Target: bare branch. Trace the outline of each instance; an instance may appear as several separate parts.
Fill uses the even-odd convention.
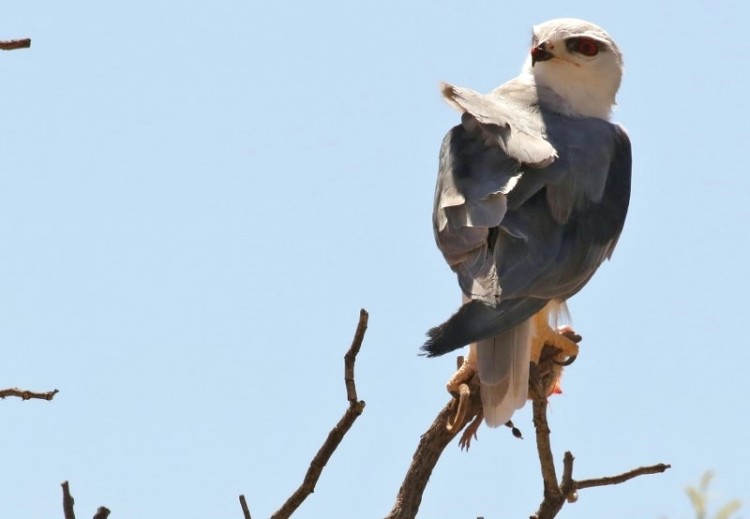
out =
[[[367,328],[369,315],[364,309],[361,309],[358,325],[353,338],[352,343],[344,358],[345,362],[344,378],[348,401],[350,402],[357,402],[357,395],[354,377],[354,366],[357,354],[359,353],[364,337]]]
[[[245,496],[244,494],[240,494],[240,505],[242,508],[242,516],[246,519],[252,519],[252,517],[250,517],[250,510],[247,506],[247,501],[245,501]]]
[[[75,519],[74,506],[74,499],[70,493],[68,481],[64,481],[61,485],[63,490],[63,501],[64,519]]]
[[[0,390],[0,400],[10,396],[22,398],[22,400],[39,399],[51,401],[59,391],[56,389],[52,391],[42,393],[40,392],[34,392],[17,388],[7,388],[9,389]]]
[[[541,369],[533,363],[530,370],[530,387],[533,400],[533,422],[535,427],[537,448],[540,464],[544,489],[544,498],[533,519],[553,519],[561,509],[566,499],[557,482],[557,478],[550,440],[550,431],[547,419],[547,397],[544,391],[543,384],[539,375]]]
[[[560,490],[570,504],[571,503],[577,501],[577,492],[575,486],[575,482],[573,479],[573,467],[574,457],[570,451],[566,451],[563,460],[563,474],[560,486]]]
[[[0,50],[14,50],[24,48],[29,48],[31,45],[31,39],[27,38],[23,39],[14,40],[6,41],[0,41]]]
[[[70,492],[68,481],[64,481],[61,485],[63,490],[63,503],[64,519],[75,519],[74,506],[75,502]],[[111,512],[108,508],[102,506],[97,509],[97,511],[93,517],[93,519],[107,519]]]
[[[330,432],[326,440],[310,464],[302,484],[288,499],[277,512],[272,515],[272,519],[287,519],[299,507],[309,494],[313,493],[317,482],[325,466],[340,443],[355,421],[362,413],[365,407],[365,401],[358,401],[354,379],[354,364],[362,343],[368,322],[368,314],[363,308],[360,312],[359,322],[351,345],[345,356],[345,383],[349,405],[343,416]]]
[[[385,519],[412,519],[417,515],[423,494],[431,474],[445,448],[466,425],[482,412],[481,403],[478,390],[472,390],[470,399],[466,403],[466,412],[454,417],[459,400],[454,398],[441,410],[430,427],[421,437],[410,466],[405,476],[397,496],[396,501],[391,511]],[[476,380],[472,380],[472,385],[476,384]]]
[[[550,372],[545,363],[554,361],[553,357],[544,354],[549,347],[545,344],[539,365],[531,364],[530,375],[530,393],[533,398],[533,413],[536,432],[537,446],[544,486],[544,498],[532,519],[552,519],[560,512],[566,501],[570,503],[576,502],[578,498],[577,490],[585,488],[617,484],[641,475],[659,473],[669,469],[669,465],[661,464],[640,468],[615,476],[576,481],[573,477],[574,456],[569,452],[565,452],[563,460],[563,473],[562,480],[558,486],[554,461],[550,443],[550,431],[547,419],[547,396],[550,381],[547,377]]]
[[[99,507],[96,513],[93,517],[93,519],[107,519],[111,512],[108,508],[104,507]]]
[[[251,517],[249,509],[244,495],[240,495],[239,498],[240,503],[242,508],[243,514],[244,519],[251,519]]]
[[[620,484],[636,477],[643,475],[662,473],[672,466],[668,464],[659,463],[654,465],[640,467],[624,473],[614,476],[588,479],[580,481],[574,483],[575,488],[580,489],[601,486]]]
[[[547,396],[544,392],[543,384],[539,376],[539,367],[533,363],[530,368],[530,378],[531,394],[533,398],[533,422],[535,427],[537,447],[543,480],[545,501],[549,498],[556,499],[561,495],[561,491],[558,485],[556,471],[553,456],[551,449],[550,435],[550,431],[547,419]]]

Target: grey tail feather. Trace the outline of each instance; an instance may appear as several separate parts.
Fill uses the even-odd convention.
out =
[[[427,331],[428,339],[422,347],[423,354],[429,357],[439,356],[448,353],[472,342],[477,333],[477,329],[501,315],[497,311],[478,301],[473,300],[460,307],[458,311],[445,322]]]
[[[473,342],[495,336],[530,317],[546,305],[547,300],[526,298],[503,301],[497,308],[493,308],[477,300],[473,300],[465,304],[452,316],[446,322],[427,331],[428,339],[421,348],[422,354],[428,357],[433,357],[443,355]]]

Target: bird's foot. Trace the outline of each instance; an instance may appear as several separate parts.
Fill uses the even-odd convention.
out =
[[[572,327],[568,325],[563,325],[565,326],[558,327],[556,336],[559,342],[553,343],[553,346],[561,350],[556,356],[554,361],[564,366],[567,366],[573,363],[579,353],[579,348],[578,344],[582,339],[582,337],[574,331]]]
[[[459,441],[459,446],[461,450],[469,450],[472,439],[478,440],[477,434],[478,430],[481,425],[484,416],[481,411],[465,429]]]
[[[455,394],[459,393],[459,391],[461,384],[468,383],[472,378],[476,372],[476,362],[473,355],[469,354],[464,360],[460,367],[457,370],[449,379],[446,385],[448,392]]]
[[[449,432],[453,432],[463,426],[467,411],[470,405],[470,401],[472,394],[472,390],[470,384],[476,373],[476,351],[472,344],[469,350],[467,357],[458,357],[457,359],[459,366],[457,370],[451,377],[446,385],[447,390],[455,397],[454,404],[455,412],[453,417],[446,424],[446,428]],[[462,449],[464,444],[468,447],[471,440],[471,433],[465,433],[461,441]]]
[[[546,322],[537,323],[535,335],[532,340],[532,361],[536,363],[545,360],[540,358],[545,345],[554,349],[555,353],[553,361],[557,364],[566,366],[572,364],[579,352],[579,347],[577,343],[581,341],[581,336],[577,334],[570,326],[563,326],[555,330],[549,326]]]

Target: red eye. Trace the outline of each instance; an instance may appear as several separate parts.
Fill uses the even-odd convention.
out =
[[[575,45],[575,50],[581,54],[591,57],[597,55],[599,51],[599,47],[596,41],[588,38],[578,38]]]

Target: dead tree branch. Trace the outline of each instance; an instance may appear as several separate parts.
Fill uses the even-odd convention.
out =
[[[239,499],[243,513],[243,515],[244,519],[251,519],[250,511],[248,506],[244,495],[239,495]]]
[[[530,371],[530,385],[532,386],[533,404],[533,419],[536,435],[537,449],[540,462],[543,482],[545,500],[555,498],[561,493],[557,483],[557,478],[553,455],[551,450],[550,431],[546,416],[547,414],[547,397],[543,389],[543,385],[541,379],[538,375],[538,367],[532,363]]]
[[[572,503],[578,500],[577,490],[585,488],[618,484],[641,475],[660,473],[668,469],[670,465],[660,464],[638,468],[616,476],[591,479],[576,481],[573,477],[573,467],[574,457],[569,451],[565,453],[563,461],[563,476],[561,481],[558,485],[555,466],[550,443],[550,430],[547,419],[547,390],[549,380],[545,380],[545,372],[540,361],[540,367],[532,365],[530,372],[530,395],[533,399],[533,419],[536,432],[537,447],[544,488],[544,497],[537,511],[530,519],[552,519],[558,514],[566,502]]]
[[[351,346],[345,355],[344,378],[349,405],[342,417],[330,432],[322,446],[311,462],[301,485],[287,500],[278,511],[271,515],[272,519],[288,519],[308,496],[313,493],[318,480],[325,466],[355,421],[362,413],[365,407],[365,402],[357,399],[356,387],[354,377],[354,364],[363,341],[368,322],[368,313],[362,308],[360,315],[358,325]]]
[[[457,398],[451,400],[438,414],[431,426],[421,437],[410,466],[399,490],[394,506],[385,519],[413,519],[416,515],[420,506],[423,494],[431,474],[445,448],[466,425],[481,412],[481,403],[478,396],[478,392],[472,392],[471,400],[463,417],[458,417],[456,423],[452,423],[458,402]],[[448,424],[453,424],[449,431]]]
[[[660,473],[664,472],[671,467],[671,465],[660,463],[655,465],[640,467],[615,476],[588,479],[579,481],[574,481],[574,489],[580,489],[600,486],[613,485],[622,483],[639,476]]]
[[[469,383],[460,385],[459,394],[444,407],[428,430],[422,435],[411,464],[400,488],[394,506],[386,519],[411,519],[415,517],[421,503],[422,496],[430,476],[445,448],[462,429],[466,428],[459,445],[468,449],[472,436],[476,437],[476,431],[483,417],[478,378],[476,374]],[[541,356],[545,364],[545,384],[538,391],[546,391],[551,385],[550,374],[559,372],[559,368],[549,367],[555,355],[549,354]],[[511,428],[514,436],[521,438],[521,432],[509,421],[507,426]],[[552,462],[552,474],[549,481],[556,481],[554,466]],[[552,450],[548,448],[550,461]],[[460,357],[457,364],[463,364]]]
[[[74,499],[70,493],[68,481],[65,481],[61,484],[63,492],[63,503],[64,519],[75,519],[74,506]]]
[[[5,51],[25,48],[29,48],[31,45],[31,39],[27,38],[23,39],[4,41],[0,41],[0,49]]]
[[[573,478],[574,458],[570,452],[564,452],[562,479],[558,482],[550,438],[551,433],[547,417],[547,399],[556,385],[561,367],[555,360],[559,351],[546,344],[541,353],[539,363],[530,365],[529,384],[529,395],[532,400],[534,427],[543,485],[543,499],[537,511],[530,519],[554,519],[566,502],[576,502],[578,489],[619,484],[642,475],[662,473],[671,467],[666,464],[644,466],[613,476],[587,479],[578,481]],[[462,384],[458,393],[439,413],[428,429],[421,437],[392,509],[385,519],[413,519],[417,515],[425,489],[433,470],[447,445],[464,429],[460,445],[467,448],[483,417],[478,380],[476,375],[469,382]],[[368,323],[368,313],[363,309],[350,347],[344,357],[344,379],[348,406],[342,417],[329,433],[325,441],[311,462],[302,483],[270,519],[288,519],[314,490],[325,466],[365,407],[365,402],[357,399],[354,368],[357,355],[361,348]],[[57,392],[34,393],[14,388],[0,391],[0,397],[18,396],[24,399],[37,398],[51,400]],[[73,498],[66,480],[62,484],[65,519],[75,519]],[[239,495],[244,519],[251,519],[250,512],[244,495]],[[110,513],[106,507],[100,507],[93,519],[107,519]],[[520,432],[509,422],[515,436],[520,437]]]
[[[444,450],[457,434],[477,417],[481,420],[482,410],[477,377],[474,377],[469,384],[461,384],[458,396],[449,401],[439,413],[433,423],[421,437],[411,463],[400,488],[393,508],[385,519],[411,519],[415,517],[420,506],[423,494],[432,472]],[[463,362],[463,358],[459,357],[458,362],[459,367]]]
[[[529,395],[532,400],[533,416],[539,460],[542,474],[544,499],[532,519],[553,519],[567,501],[574,502],[577,498],[577,490],[590,487],[617,484],[641,475],[663,472],[670,466],[662,464],[639,468],[617,476],[577,481],[573,479],[573,455],[565,452],[562,480],[559,484],[551,446],[549,425],[547,419],[547,398],[554,388],[560,373],[560,364],[555,361],[559,350],[546,344],[541,353],[539,363],[530,365]],[[412,519],[416,517],[427,482],[444,449],[462,429],[466,428],[460,442],[461,447],[468,447],[470,441],[483,417],[477,377],[469,383],[461,386],[460,393],[441,410],[433,423],[420,439],[416,452],[398,493],[394,507],[385,519]],[[520,433],[509,421],[508,426],[512,428],[514,436],[520,437]],[[571,335],[570,338],[578,342],[581,337]]]
[[[108,508],[104,507],[99,507],[96,513],[93,517],[93,519],[107,519],[111,512]]]
[[[56,389],[52,391],[42,393],[19,389],[20,388],[7,388],[9,389],[0,390],[0,400],[10,396],[22,398],[22,400],[39,399],[51,401],[59,391]]]
[[[65,481],[61,484],[63,492],[63,503],[64,519],[75,519],[74,506],[75,501],[70,492],[68,481]],[[97,509],[97,511],[93,517],[93,519],[107,519],[111,512],[108,508],[102,506]]]

